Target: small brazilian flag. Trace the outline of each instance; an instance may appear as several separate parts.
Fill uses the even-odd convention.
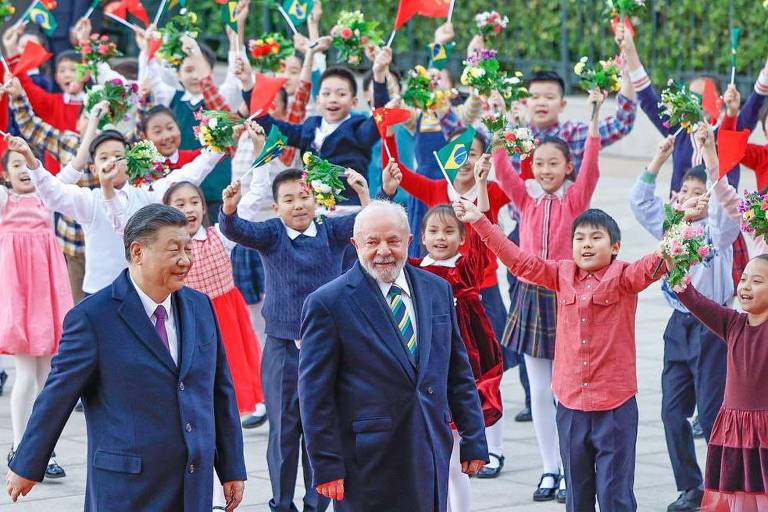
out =
[[[314,0],[284,0],[282,6],[294,24],[297,27],[306,22],[314,6]]]
[[[429,67],[441,70],[445,68],[448,63],[448,60],[455,46],[455,43],[439,44],[441,43],[432,43],[427,46],[430,52],[430,62]]]
[[[227,25],[234,30],[237,31],[238,27],[237,23],[236,14],[238,3],[237,1],[228,1],[220,5],[220,12],[221,18],[223,23]]]
[[[287,143],[287,137],[284,136],[277,126],[272,125],[270,132],[266,140],[263,148],[250,167],[258,167],[266,164],[281,155]]]
[[[469,154],[476,131],[475,129],[470,127],[466,131],[443,147],[434,154],[437,160],[452,182],[460,168],[467,162]]]
[[[56,30],[58,25],[56,20],[50,10],[46,8],[42,1],[38,0],[32,5],[24,19],[32,22],[38,25],[45,34],[51,36]]]

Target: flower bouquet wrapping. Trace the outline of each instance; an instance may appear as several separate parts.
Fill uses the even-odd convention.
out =
[[[338,201],[346,199],[341,194],[345,187],[340,178],[347,170],[342,167],[331,163],[314,155],[307,151],[303,156],[304,169],[303,178],[303,185],[314,194],[317,203],[327,208],[328,210],[333,211]]]
[[[438,89],[436,83],[423,66],[417,65],[413,69],[408,71],[405,82],[405,90],[402,96],[403,102],[407,105],[424,111],[431,110],[439,110],[448,104],[454,95],[454,91],[450,91]]]
[[[531,130],[526,127],[519,126],[508,129],[504,129],[494,132],[493,148],[503,147],[510,156],[517,155],[523,160],[532,154],[539,142],[534,136]]]
[[[672,263],[672,268],[668,269],[667,282],[675,292],[681,292],[686,289],[691,280],[689,273],[692,266],[704,260],[712,250],[706,242],[703,226],[699,225],[695,226],[684,220],[684,212],[667,203],[665,207],[664,236],[661,245],[663,253]]]
[[[122,158],[126,161],[127,174],[132,185],[139,186],[146,184],[150,185],[156,180],[163,177],[168,173],[168,168],[164,165],[165,159],[159,152],[152,142],[148,140],[141,140],[130,147]]]
[[[511,107],[513,103],[522,99],[529,97],[529,92],[525,86],[523,80],[523,74],[519,71],[509,75],[502,72],[497,84],[497,89],[504,100],[507,108]]]
[[[686,86],[671,79],[667,83],[668,87],[662,91],[659,108],[664,110],[663,114],[667,116],[664,126],[668,128],[672,126],[680,125],[680,129],[685,129],[688,133],[692,133],[697,128],[700,123],[706,122],[706,117],[702,107],[702,100],[699,95],[689,90]]]
[[[109,104],[109,112],[103,117],[99,123],[99,129],[103,129],[107,124],[116,124],[125,119],[131,109],[137,104],[139,99],[138,94],[139,89],[137,83],[125,83],[120,78],[115,78],[103,84],[98,84],[90,88],[86,92],[86,97],[84,102],[86,111],[91,112],[95,105],[106,100]]]
[[[181,39],[183,35],[188,35],[194,39],[198,38],[199,32],[197,26],[198,16],[193,12],[182,9],[180,14],[170,19],[160,30],[162,38],[162,43],[156,54],[157,57],[163,60],[173,67],[178,68],[187,56],[182,47]]]
[[[202,146],[215,152],[222,153],[230,151],[237,145],[237,141],[235,137],[235,126],[242,124],[243,120],[238,116],[230,112],[207,110],[199,110],[193,114],[195,119],[199,121],[199,125],[193,128],[195,135]]]
[[[331,30],[332,44],[339,52],[339,60],[352,65],[359,65],[362,61],[364,48],[370,44],[377,44],[381,43],[381,37],[377,29],[379,23],[375,21],[366,21],[363,14],[359,9],[354,11],[341,11],[336,23]]]
[[[502,75],[500,71],[500,64],[496,57],[496,51],[483,49],[477,51],[472,55],[467,58],[464,62],[465,67],[460,78],[460,82],[464,85],[473,88],[476,94],[487,97],[495,90]]]
[[[755,237],[768,235],[768,194],[761,194],[758,192],[749,193],[745,191],[745,195],[738,205],[738,209],[743,218],[741,226],[742,231],[750,234]]]
[[[82,56],[82,63],[78,64],[77,69],[77,74],[78,80],[82,80],[89,71],[95,81],[97,80],[98,70],[98,64],[104,62],[108,62],[111,58],[123,55],[118,49],[115,43],[111,41],[108,36],[94,33],[87,39],[78,41],[78,45],[74,47]]]
[[[496,11],[488,11],[479,13],[475,17],[475,22],[481,36],[485,38],[497,36],[499,34],[508,26],[509,20],[507,16],[502,16]]]
[[[8,0],[0,0],[0,21],[6,20],[15,14],[16,9],[12,2]]]
[[[284,59],[294,54],[294,46],[285,36],[280,33],[266,33],[257,39],[249,41],[248,45],[249,51],[254,68],[261,71],[277,72],[282,69]]]

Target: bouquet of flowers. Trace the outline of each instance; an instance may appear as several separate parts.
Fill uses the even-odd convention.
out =
[[[684,212],[667,203],[665,206],[664,237],[662,241],[662,251],[672,262],[672,266],[669,270],[667,282],[675,292],[681,292],[686,289],[691,280],[689,273],[691,267],[700,262],[710,254],[711,248],[706,242],[702,225],[695,226],[684,220]]]
[[[522,80],[523,74],[519,71],[509,75],[502,72],[501,76],[497,84],[497,89],[503,98],[507,107],[510,108],[513,103],[529,96],[529,93]]]
[[[341,194],[345,187],[339,177],[347,171],[342,167],[331,163],[314,155],[307,151],[303,156],[304,169],[303,178],[303,185],[314,194],[317,203],[333,211],[338,201],[346,199]]]
[[[165,176],[169,172],[164,163],[166,159],[159,152],[153,143],[148,140],[141,140],[130,147],[122,158],[126,161],[127,174],[132,185],[136,186],[140,186],[144,184],[149,184],[151,190],[151,184],[156,180]]]
[[[103,84],[98,84],[86,90],[85,107],[89,113],[100,101],[109,101],[109,112],[103,117],[99,123],[99,129],[103,129],[108,124],[116,124],[125,118],[133,106],[138,103],[138,93],[139,87],[135,82],[130,84],[123,82],[120,78],[115,78]]]
[[[193,12],[182,9],[179,15],[175,16],[164,25],[160,30],[162,37],[162,43],[156,54],[157,57],[165,61],[173,67],[178,68],[186,57],[186,55],[182,48],[181,37],[187,34],[195,40],[199,34],[197,27],[198,16]]]
[[[606,0],[606,5],[605,10],[606,14],[612,18],[619,17],[634,16],[640,14],[645,7],[645,0]]]
[[[501,16],[497,11],[487,11],[479,13],[475,16],[476,25],[479,30],[479,35],[485,38],[492,36],[496,36],[501,33],[503,29],[507,27],[509,20],[507,16]]]
[[[587,92],[597,88],[602,91],[617,92],[621,89],[621,83],[619,79],[620,67],[616,61],[599,61],[595,67],[588,67],[589,58],[584,55],[574,67],[575,74],[581,78],[580,85]]]
[[[668,128],[679,124],[681,129],[685,129],[687,133],[691,133],[697,128],[700,123],[706,122],[706,117],[703,111],[701,103],[701,97],[688,89],[685,85],[676,82],[671,79],[667,83],[668,87],[662,91],[659,107],[664,109],[664,113],[668,119],[664,122],[664,126]]]
[[[485,114],[481,120],[485,127],[488,129],[489,133],[494,134],[501,131],[505,128],[507,124],[507,120],[505,115],[494,111],[489,113]]]
[[[492,91],[496,89],[501,76],[500,71],[500,63],[496,58],[496,54],[495,50],[490,50],[482,49],[467,58],[464,62],[465,67],[461,76],[460,81],[463,85],[471,87],[475,90],[476,94],[488,97]]]
[[[454,95],[454,91],[449,91],[437,89],[437,85],[423,66],[419,65],[407,72],[405,85],[406,89],[401,97],[406,105],[425,111],[428,110],[439,110],[449,102]]]
[[[332,44],[339,51],[339,61],[344,61],[352,65],[358,65],[362,62],[363,50],[368,44],[379,44],[381,37],[377,29],[379,23],[375,21],[365,21],[363,13],[359,10],[353,11],[341,11],[338,20],[331,30]]]
[[[96,81],[98,72],[97,64],[104,62],[108,62],[111,58],[123,55],[118,49],[115,43],[111,41],[107,35],[101,35],[94,33],[87,39],[78,41],[78,45],[74,47],[82,56],[82,63],[77,65],[77,72],[78,80],[82,80],[89,71]]]
[[[15,14],[16,9],[12,2],[5,0],[0,0],[0,20],[5,20],[9,18]]]
[[[745,197],[740,202],[738,206],[739,213],[742,213],[743,219],[741,226],[741,230],[756,237],[760,236],[764,237],[768,235],[768,194],[760,194],[759,192],[745,193]]]
[[[224,153],[230,150],[236,146],[237,142],[234,129],[236,125],[242,124],[242,119],[235,114],[229,112],[206,110],[200,110],[194,113],[194,118],[199,121],[199,125],[193,128],[195,136],[197,137],[201,145],[215,152]]]
[[[266,33],[257,39],[249,41],[248,46],[250,55],[252,59],[254,66],[257,70],[276,72],[282,69],[284,59],[294,54],[294,46],[285,36],[280,33]]]
[[[505,148],[510,156],[519,155],[521,160],[527,158],[534,150],[539,142],[533,135],[530,128],[518,126],[510,129],[498,131],[494,133],[494,148],[499,147]]]

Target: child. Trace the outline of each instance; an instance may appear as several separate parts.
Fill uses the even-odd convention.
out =
[[[768,509],[768,466],[762,454],[766,446],[764,438],[768,416],[767,391],[765,387],[768,358],[766,340],[768,336],[768,255],[763,254],[754,258],[749,262],[738,286],[737,294],[744,314],[715,302],[698,292],[693,285],[677,296],[691,312],[725,343],[728,356],[725,396],[713,428],[708,448],[705,483],[705,492],[701,510],[709,512],[757,512]]]
[[[633,264],[616,260],[620,247],[620,231],[614,219],[600,210],[587,210],[573,221],[571,233],[573,259],[545,259],[523,250],[513,243],[470,202],[461,199],[453,203],[458,219],[471,224],[487,246],[519,277],[555,292],[558,306],[555,352],[552,388],[558,399],[557,424],[561,454],[569,489],[566,508],[568,512],[595,510],[595,491],[601,510],[616,512],[631,512],[637,510],[633,487],[638,420],[635,335],[635,319],[638,294],[657,279],[653,272],[660,259],[658,254],[649,254]]]
[[[754,170],[756,178],[758,191],[768,188],[768,146],[764,145],[749,143],[745,153],[740,163]],[[739,111],[738,107],[734,109],[727,109],[726,114],[720,127],[724,130],[739,130],[738,125],[738,117]],[[764,106],[760,111],[759,118],[764,133],[768,133],[768,129],[766,123],[768,119],[768,107]]]
[[[114,232],[106,212],[104,192],[100,188],[90,189],[64,183],[52,175],[38,162],[37,167],[28,171],[43,203],[51,210],[73,218],[82,226],[85,237],[85,275],[83,283],[83,291],[87,296],[109,285],[126,266],[123,247],[119,236]],[[193,161],[180,169],[171,172],[164,177],[153,182],[151,187],[146,185],[136,186],[128,183],[124,161],[120,160],[125,154],[126,141],[122,133],[112,130],[107,130],[98,135],[89,146],[92,173],[97,177],[117,166],[118,172],[114,182],[115,193],[127,201],[129,211],[134,211],[143,206],[160,200],[163,194],[172,183],[179,181],[189,181],[198,185],[224,155],[205,151]],[[76,182],[80,170],[75,168],[71,164],[60,173],[65,176],[74,174]]]
[[[158,150],[166,159],[165,164],[172,170],[178,169],[194,160],[200,153],[202,149],[180,149],[181,139],[181,130],[173,111],[168,107],[161,105],[156,105],[144,114],[138,126],[139,136],[152,142]]]
[[[47,209],[37,195],[25,167],[33,167],[36,160],[30,148],[23,139],[16,137],[5,137],[9,148],[3,159],[3,165],[11,190],[0,186],[0,268],[4,269],[3,286],[4,292],[0,294],[0,305],[5,313],[0,324],[0,354],[14,355],[16,377],[11,396],[11,418],[13,433],[13,445],[8,456],[9,461],[14,457],[14,449],[20,443],[36,397],[44,384],[48,374],[52,357],[57,351],[64,316],[73,305],[72,296],[66,281],[66,264],[53,232],[51,211]],[[62,478],[65,473],[52,457],[46,471],[46,478]]]
[[[699,421],[706,439],[710,437],[717,412],[721,404],[725,383],[726,353],[724,345],[700,322],[693,317],[665,282],[662,286],[665,298],[674,310],[664,333],[664,368],[662,374],[662,420],[676,484],[680,495],[670,506],[670,511],[696,511],[701,503],[703,481],[701,471],[697,463],[689,418],[697,406]],[[708,241],[715,249],[701,264],[694,266],[690,274],[694,285],[712,300],[724,305],[729,304],[733,296],[734,288],[731,274],[733,262],[732,244],[739,234],[739,224],[729,217],[716,197],[709,204],[709,208],[688,219],[703,226]],[[654,195],[656,177],[662,165],[673,151],[675,139],[669,135],[662,143],[656,156],[637,181],[630,195],[630,205],[636,218],[651,235],[660,240],[663,236],[664,211],[662,199]],[[685,175],[675,202],[681,204],[706,192],[708,187],[707,174],[702,168],[694,168]],[[709,126],[702,126],[696,133],[696,142],[702,153],[707,170],[718,173],[718,160],[712,131]]]
[[[716,175],[710,174],[710,179],[716,182],[713,189],[717,199],[726,213],[732,221],[740,225],[743,220],[743,213],[739,211],[739,205],[742,199],[738,194],[735,188],[725,179],[721,179]],[[764,254],[768,254],[768,244],[762,235],[754,238],[755,249],[757,255]],[[768,189],[762,189],[760,193],[767,194]]]
[[[502,416],[502,402],[499,388],[503,372],[502,352],[491,323],[482,306],[479,291],[485,268],[489,264],[491,256],[476,233],[470,230],[467,235],[465,225],[457,219],[449,203],[432,207],[424,217],[421,228],[421,240],[427,251],[425,258],[411,258],[409,262],[441,277],[451,283],[456,301],[456,310],[460,332],[465,343],[476,382],[487,427],[496,423]],[[448,509],[452,512],[468,512],[471,507],[471,488],[468,476],[461,471],[459,443],[460,436],[454,430],[454,442],[449,469],[448,496]],[[481,161],[475,167],[477,173],[489,173],[490,164],[484,167]],[[458,250],[466,242],[469,247],[464,257]]]
[[[235,181],[223,193],[224,202],[219,218],[220,231],[232,241],[259,251],[265,268],[266,290],[263,312],[267,337],[262,359],[262,382],[269,421],[269,436],[267,459],[272,489],[271,509],[283,512],[292,510],[298,459],[301,452],[305,487],[304,508],[321,512],[327,508],[329,501],[317,493],[312,485],[311,473],[305,453],[298,403],[298,344],[301,308],[306,297],[317,288],[342,274],[342,257],[352,235],[354,215],[322,217],[315,221],[316,203],[313,195],[302,181],[302,169],[287,169],[278,174],[272,185],[274,210],[279,217],[261,222],[247,222],[236,214],[242,185]],[[357,193],[361,205],[365,206],[370,200],[366,182],[357,172],[347,169],[347,181]]]

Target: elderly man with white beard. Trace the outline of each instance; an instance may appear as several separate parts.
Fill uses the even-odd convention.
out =
[[[458,329],[451,286],[443,279],[407,264],[407,248],[411,237],[405,210],[392,202],[374,201],[361,211],[355,221],[353,241],[359,260],[348,272],[314,292],[304,301],[299,362],[299,394],[301,415],[314,483],[319,493],[335,500],[335,511],[372,512],[402,510],[417,512],[447,511],[448,468],[453,441],[450,424],[454,423],[461,437],[460,450],[463,472],[474,475],[488,460],[483,418],[471,368]]]

